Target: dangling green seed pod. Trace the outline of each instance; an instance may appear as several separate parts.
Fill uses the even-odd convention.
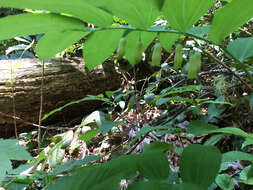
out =
[[[126,38],[124,37],[122,37],[119,42],[119,45],[117,49],[117,55],[118,59],[122,59],[125,54],[126,46]]]
[[[134,55],[134,64],[138,64],[142,59],[142,47],[143,45],[141,41],[140,40],[137,42],[136,49]]]
[[[190,58],[189,62],[188,75],[188,79],[193,79],[197,78],[197,75],[201,68],[201,54],[202,53],[198,52],[196,53]]]
[[[175,51],[174,62],[174,68],[177,70],[181,68],[182,67],[183,59],[183,46],[181,44],[177,44]]]
[[[161,42],[158,42],[154,45],[153,50],[152,57],[152,61],[149,63],[153,66],[160,66],[160,62],[162,57],[161,52],[162,54],[162,47],[160,43]]]

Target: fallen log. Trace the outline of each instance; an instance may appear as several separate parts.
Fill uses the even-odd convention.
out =
[[[120,87],[121,82],[119,74],[115,70],[111,63],[105,63],[95,69],[91,72],[88,72],[81,57],[69,60],[65,59],[52,59],[44,61],[44,75],[43,79],[44,83],[43,90],[43,114],[45,114],[56,108],[60,107],[74,100],[80,99],[88,95],[95,95],[103,92],[107,90],[114,90]],[[34,58],[30,59],[6,60],[0,60],[0,112],[9,115],[14,115],[14,111],[13,107],[15,104],[15,115],[24,120],[33,123],[38,123],[40,106],[41,83],[42,77],[42,63],[37,59]],[[94,110],[100,106],[102,102],[89,102],[91,101],[73,105],[54,114],[46,120],[46,123],[60,121],[64,121],[77,116],[84,115]],[[14,124],[13,119],[0,114],[0,138],[14,133]],[[27,127],[26,123],[17,121],[18,132],[24,131]]]

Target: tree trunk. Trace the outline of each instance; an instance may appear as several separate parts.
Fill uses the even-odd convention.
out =
[[[82,58],[74,58],[76,59],[69,60],[51,59],[44,62],[44,75],[43,79],[44,83],[43,90],[43,114],[45,114],[56,108],[60,107],[71,101],[83,98],[87,95],[95,95],[103,92],[107,90],[114,90],[120,87],[120,77],[109,62],[98,67],[91,72],[88,72],[83,63]],[[16,116],[26,121],[33,123],[38,123],[40,106],[40,101],[42,74],[42,63],[37,59],[21,59],[17,60],[0,60],[0,112],[10,115],[14,115],[13,105],[15,105]],[[46,120],[46,123],[62,121],[91,112],[99,106],[102,103],[91,101],[78,104],[72,105],[53,115]],[[0,114],[0,137],[8,135],[14,131],[13,119]],[[27,130],[27,125],[22,122],[17,121],[18,130],[21,131],[26,128]],[[10,83],[13,79],[13,85]]]

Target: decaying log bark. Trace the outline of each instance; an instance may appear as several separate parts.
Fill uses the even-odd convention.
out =
[[[101,93],[107,90],[114,90],[120,87],[120,77],[114,69],[112,65],[107,65],[99,66],[90,73],[86,70],[83,62],[81,58],[78,58],[70,60],[61,60],[53,59],[45,61],[43,97],[44,95],[43,106],[43,115],[54,109],[64,105],[69,102],[75,100],[85,97],[87,95],[93,95]],[[40,95],[42,67],[42,63],[37,59],[21,59],[17,60],[0,60],[0,111],[6,114],[13,115],[13,97],[14,95],[16,116],[33,123],[37,123],[39,117],[40,99]],[[92,102],[88,101],[77,105],[73,105],[51,116],[46,122],[55,121],[62,121],[66,120],[70,117],[81,115],[92,111],[100,105],[100,102]],[[14,131],[13,119],[0,115],[0,138]],[[18,130],[21,131],[26,127],[24,123],[17,121]],[[13,87],[10,82],[12,77],[14,81]]]

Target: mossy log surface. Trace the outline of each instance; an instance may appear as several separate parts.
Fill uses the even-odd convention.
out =
[[[88,72],[82,59],[83,58],[74,58],[70,60],[64,59],[52,59],[44,61],[44,75],[43,79],[44,83],[43,90],[43,114],[45,114],[56,108],[60,107],[71,101],[83,98],[87,95],[95,95],[103,92],[107,90],[114,90],[120,87],[121,82],[119,73],[118,75],[113,66],[109,62],[98,67],[91,72]],[[14,100],[16,116],[26,121],[34,123],[38,123],[40,106],[40,101],[42,74],[42,61],[33,58],[31,59],[5,60],[0,60],[0,112],[10,115],[13,115],[13,100]],[[101,106],[101,102],[90,101],[74,105],[68,107],[50,117],[45,121],[48,123],[53,122],[64,121],[74,117],[84,115],[92,111]],[[8,135],[14,131],[13,119],[0,114],[0,138]],[[32,126],[28,126],[22,122],[17,121],[18,131],[20,132]],[[11,82],[13,79],[13,85]]]

